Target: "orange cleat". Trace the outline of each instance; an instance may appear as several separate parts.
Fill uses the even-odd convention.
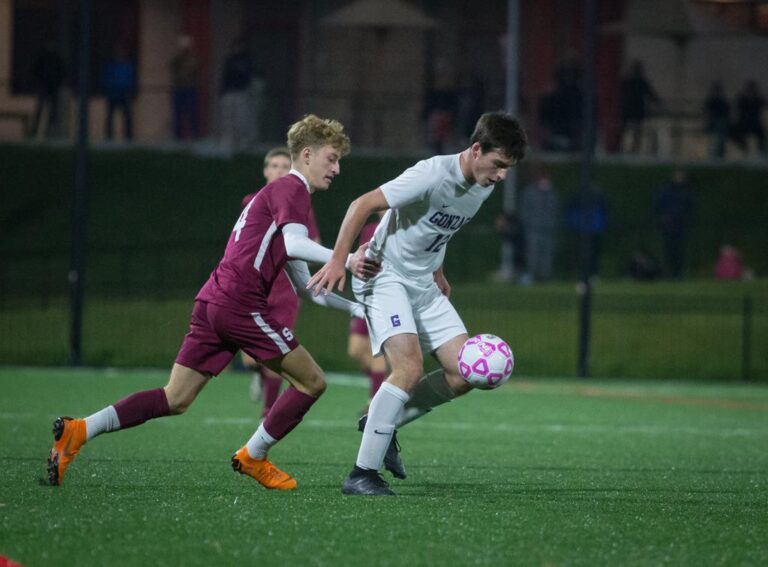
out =
[[[86,441],[86,425],[84,419],[75,419],[68,417],[58,417],[53,424],[54,444],[48,459],[48,480],[51,485],[57,486],[62,484],[64,474],[68,465],[77,454],[82,446]]]
[[[296,480],[288,474],[275,467],[268,459],[255,459],[251,458],[247,451],[247,447],[243,447],[233,455],[231,462],[233,470],[242,474],[250,476],[266,488],[270,489],[285,490],[294,490],[297,486]]]

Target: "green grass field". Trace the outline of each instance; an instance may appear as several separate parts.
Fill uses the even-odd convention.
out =
[[[364,379],[332,374],[330,388],[299,427],[271,452],[273,460],[298,478],[298,491],[274,494],[230,470],[229,459],[255,429],[259,407],[248,400],[246,374],[227,373],[211,384],[187,414],[95,439],[81,451],[60,488],[40,485],[51,440],[50,423],[58,414],[85,415],[133,391],[164,385],[166,372],[0,368],[0,553],[27,565],[396,565],[767,565],[768,556],[768,386],[672,382],[531,380],[521,375],[496,392],[475,392],[402,429],[400,438],[410,478],[393,483],[397,498],[341,497],[340,486],[355,457],[359,441],[354,422],[366,395]]]

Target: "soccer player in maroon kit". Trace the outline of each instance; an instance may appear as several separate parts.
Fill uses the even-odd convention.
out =
[[[255,479],[266,488],[288,490],[297,488],[295,479],[272,464],[266,456],[269,449],[298,425],[326,387],[322,371],[308,352],[297,341],[291,329],[279,324],[266,299],[277,276],[286,267],[297,289],[303,290],[310,276],[305,261],[326,262],[333,252],[308,239],[307,226],[312,192],[327,190],[340,171],[339,161],[349,150],[349,140],[339,122],[308,115],[289,128],[288,141],[293,167],[290,174],[264,187],[246,206],[235,224],[222,259],[196,297],[189,330],[182,344],[165,387],[133,394],[83,419],[59,417],[53,424],[54,444],[48,459],[48,479],[52,485],[61,485],[67,467],[85,442],[100,434],[137,426],[150,419],[184,413],[209,381],[227,366],[237,351],[241,350],[285,377],[291,384],[250,439],[232,458],[232,469]],[[380,265],[365,259],[365,244],[348,257],[347,266],[354,275],[367,279],[379,272]],[[327,295],[318,303],[361,315],[360,306],[337,296]]]
[[[250,394],[253,401],[263,400],[261,419],[265,418],[278,398],[283,381],[282,377],[265,367],[244,352],[242,356],[243,364],[254,371],[253,377],[250,388]],[[268,297],[268,305],[278,319],[279,323],[291,329],[295,328],[300,303],[299,298],[285,270],[282,270],[274,282]],[[289,148],[279,147],[271,150],[265,155],[263,174],[265,179],[268,184],[288,174],[292,168]],[[313,209],[310,207],[307,226],[309,239],[319,243],[320,237]],[[243,198],[241,207],[245,208],[256,193],[251,193]]]

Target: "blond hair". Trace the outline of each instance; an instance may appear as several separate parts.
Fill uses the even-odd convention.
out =
[[[295,161],[305,147],[316,149],[330,144],[342,157],[350,152],[350,139],[344,132],[343,124],[333,119],[322,119],[313,114],[309,114],[291,126],[288,132],[287,140],[292,159]]]

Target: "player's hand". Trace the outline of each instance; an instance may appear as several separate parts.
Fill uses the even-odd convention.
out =
[[[445,296],[449,298],[451,291],[451,287],[444,275],[441,269],[433,274],[434,280],[438,288]]]
[[[366,281],[376,276],[381,270],[381,263],[367,257],[366,253],[368,249],[369,243],[363,243],[350,259],[348,267],[351,273],[356,277],[362,280]]]
[[[346,277],[346,271],[343,260],[332,259],[316,272],[309,280],[306,287],[311,290],[317,296],[322,290],[326,296],[333,291],[334,287],[337,287],[339,291],[343,291]]]

